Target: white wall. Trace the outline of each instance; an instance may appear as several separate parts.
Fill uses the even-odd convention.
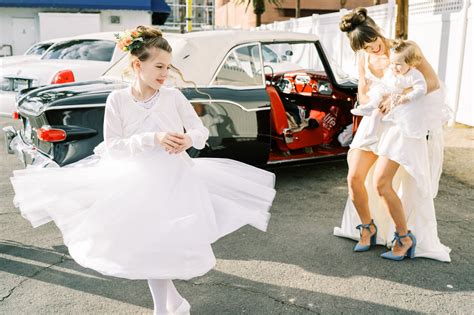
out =
[[[3,6],[0,10],[0,46],[5,45],[13,45],[13,54],[21,54],[25,52],[17,48],[16,50],[13,35],[13,31],[12,27],[14,18],[31,18],[35,20],[36,24],[36,29],[39,29],[38,18],[37,14],[41,9],[34,9],[12,8],[3,8]],[[39,34],[37,30],[35,32],[36,41],[39,41]],[[6,48],[1,51],[7,53],[8,50]]]
[[[474,5],[471,0],[471,5],[469,8],[467,15],[468,23],[467,22],[465,50],[463,56],[463,60],[461,78],[461,86],[459,94],[459,106],[457,112],[457,121],[468,125],[473,125],[474,117],[474,64],[473,60],[474,52],[474,28],[473,24],[474,14]]]
[[[96,33],[101,31],[100,20],[100,14],[88,13],[49,13],[39,12],[39,19],[40,41],[56,38],[66,37],[90,33]]]
[[[18,45],[15,45],[12,26],[14,18],[29,18],[34,19],[35,23],[34,37],[36,42],[52,38],[67,37],[76,35],[106,31],[121,31],[135,27],[139,25],[151,25],[151,15],[148,11],[125,10],[104,10],[99,13],[50,12],[51,10],[60,11],[59,9],[33,8],[6,8],[2,7],[0,10],[0,46],[6,44],[13,46],[13,55],[23,54],[26,49],[20,49]],[[121,16],[121,24],[110,24],[110,17],[113,15]],[[0,54],[7,53],[8,49],[4,48]]]
[[[463,9],[472,0],[409,0],[409,24],[408,29],[409,39],[413,40],[418,43],[426,57],[447,87],[449,104],[456,113],[455,121],[474,126],[474,83],[473,79],[474,65],[472,61],[473,51],[474,32],[472,24],[473,8],[472,3],[466,15],[463,15]],[[356,57],[345,36],[339,29],[338,25],[341,17],[349,11],[343,9],[339,12],[303,18],[263,25],[259,29],[281,30],[317,34],[330,57],[340,64],[345,71],[353,75],[357,75]],[[368,13],[383,30],[387,37],[393,38],[395,33],[396,13],[396,7],[395,0],[389,0],[388,4],[368,7]],[[465,27],[467,36],[463,36]]]
[[[473,126],[474,122],[474,82],[472,78],[472,56],[472,48],[474,36],[472,34],[472,4],[470,9],[471,22],[467,22],[463,10],[469,2],[465,0],[444,0],[435,2],[427,0],[411,0],[409,8],[409,24],[408,29],[409,39],[418,43],[427,59],[431,64],[441,80],[446,84],[450,106],[456,111],[457,108],[456,121]],[[471,31],[470,36],[464,36],[464,29],[466,25]]]

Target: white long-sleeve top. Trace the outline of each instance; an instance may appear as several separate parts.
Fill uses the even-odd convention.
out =
[[[154,105],[148,109],[141,106],[134,101],[131,91],[131,86],[123,89],[113,91],[108,97],[106,102],[104,122],[104,144],[109,157],[118,157],[131,156],[142,152],[159,149],[160,145],[155,144],[155,134],[162,136],[167,132],[187,133],[192,141],[192,146],[198,149],[204,148],[209,132],[202,122],[185,96],[177,89],[173,88],[161,87]]]
[[[427,84],[423,75],[419,70],[413,68],[403,75],[395,75],[389,70],[385,73],[382,79],[371,87],[368,93],[370,100],[366,106],[377,108],[384,95],[391,94],[399,94],[408,88],[412,88],[412,90],[404,96],[410,101],[414,101],[427,94]]]

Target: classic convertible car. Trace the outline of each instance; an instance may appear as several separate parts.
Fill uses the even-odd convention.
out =
[[[330,61],[316,35],[268,31],[212,31],[166,35],[173,49],[173,64],[182,72],[183,78],[176,72],[172,72],[166,84],[180,88],[193,105],[197,113],[211,132],[206,147],[199,151],[191,148],[188,152],[193,157],[227,157],[260,166],[273,164],[311,160],[346,155],[347,143],[343,146],[336,138],[345,129],[351,134],[352,117],[350,110],[354,106],[357,86],[355,81],[346,75]],[[24,163],[44,167],[65,166],[93,154],[93,150],[103,139],[103,126],[104,108],[107,97],[111,91],[126,87],[133,79],[133,73],[123,71],[130,65],[128,58],[124,57],[107,70],[99,80],[42,87],[24,90],[17,96],[18,110],[13,116],[22,121],[22,128],[17,131],[11,126],[3,128],[9,152],[16,153]]]

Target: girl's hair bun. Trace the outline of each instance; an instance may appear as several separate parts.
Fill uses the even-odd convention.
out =
[[[161,37],[163,36],[161,30],[149,26],[145,26],[141,25],[136,28],[136,31],[138,31],[144,39],[151,38]]]
[[[351,12],[343,16],[339,25],[340,26],[340,30],[344,32],[350,32],[354,30],[357,26],[362,24],[366,22],[367,16],[367,9],[362,7],[358,7]]]

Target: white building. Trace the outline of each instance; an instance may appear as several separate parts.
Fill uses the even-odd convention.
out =
[[[108,31],[120,31],[142,25],[163,25],[172,11],[170,7],[164,0],[73,0],[66,1],[56,0],[0,0],[0,56],[23,54],[33,43],[53,38],[65,37],[89,33]]]

